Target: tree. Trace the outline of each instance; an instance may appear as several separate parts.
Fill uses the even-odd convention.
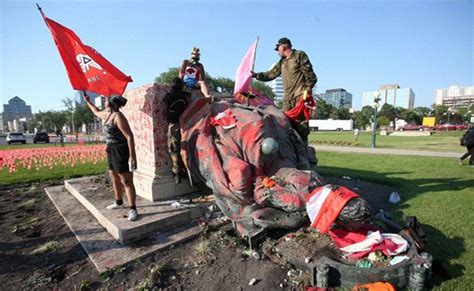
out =
[[[67,116],[67,122],[72,132],[74,127],[73,124],[74,123],[76,127],[77,125],[75,124],[77,124],[74,120],[74,112],[75,108],[74,107],[75,103],[71,98],[67,97],[61,100],[66,108]]]
[[[155,78],[155,82],[158,83],[166,85],[171,85],[172,83],[173,78],[178,77],[179,75],[179,68],[177,67],[171,67],[173,68],[169,68],[168,71],[162,73],[157,77]]]
[[[337,118],[340,119],[346,120],[351,119],[351,115],[348,108],[341,108],[337,109]]]
[[[397,111],[393,105],[386,103],[384,104],[383,104],[378,113],[377,116],[380,117],[384,116],[385,117],[390,121],[391,120],[395,120],[395,119],[398,115]]]
[[[436,118],[436,122],[439,124],[448,122],[447,121],[447,115],[448,107],[444,105],[437,105],[433,104],[432,107],[432,115]]]
[[[427,116],[429,116],[431,112],[431,109],[428,107],[420,107],[422,106],[414,108],[414,111],[419,113],[422,117]]]
[[[41,119],[44,124],[43,123],[43,128],[46,132],[50,132],[58,130],[61,130],[62,128],[66,123],[67,119],[67,115],[68,115],[66,111],[49,111],[41,113]]]
[[[74,122],[76,129],[80,128],[83,124],[89,124],[94,122],[94,115],[87,105],[83,105],[85,106],[77,106],[74,112]]]
[[[474,111],[474,105],[470,107],[472,108],[464,107],[459,108],[458,113],[461,119],[461,122],[468,122],[470,121],[470,117],[473,115]]]
[[[361,110],[354,113],[355,127],[358,128],[365,128],[370,122],[374,112],[374,108],[370,106],[364,106]]]
[[[274,99],[276,95],[275,94],[271,88],[263,82],[255,80],[253,80],[252,83],[252,87],[270,99]]]
[[[232,95],[234,89],[235,81],[231,79],[222,77],[214,78],[206,72],[206,82],[208,86],[210,91],[225,93]],[[155,82],[165,85],[171,85],[173,78],[178,77],[179,73],[179,67],[173,67],[168,69],[168,71],[162,73],[157,77],[155,78]],[[272,100],[275,96],[271,88],[264,83],[259,81],[252,81],[252,86],[257,90]]]
[[[334,108],[332,105],[328,104],[323,100],[319,100],[317,104],[317,107],[315,111],[314,109],[313,115],[315,118],[320,119],[326,119],[330,118],[331,115]]]
[[[388,117],[384,116],[378,116],[377,119],[377,124],[380,128],[380,126],[385,126],[385,127],[389,125],[390,123],[390,119]]]
[[[228,78],[221,77],[217,78],[212,78],[212,77],[208,75],[206,79],[206,81],[210,90],[213,91],[221,93],[226,93],[230,95],[234,94],[233,93],[235,82],[232,80]]]
[[[403,111],[400,117],[408,123],[411,124],[416,124],[421,125],[422,121],[422,115],[421,117],[420,113],[416,112],[413,110],[407,109],[409,110]]]
[[[40,131],[41,124],[40,123],[40,117],[39,113],[35,113],[32,118],[28,120],[27,124],[27,128],[29,132],[33,132],[35,128],[39,131]]]

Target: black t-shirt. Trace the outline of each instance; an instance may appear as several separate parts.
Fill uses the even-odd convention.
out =
[[[171,93],[167,93],[165,97],[165,101],[167,105],[167,119],[168,123],[175,123],[179,122],[179,118],[183,112],[184,112],[188,105],[188,103],[186,93],[182,92],[169,92]]]

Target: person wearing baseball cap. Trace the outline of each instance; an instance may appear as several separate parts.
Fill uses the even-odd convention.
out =
[[[257,73],[251,72],[253,77],[260,81],[270,81],[280,76],[282,77],[284,90],[283,107],[284,112],[288,111],[294,108],[297,102],[302,97],[305,101],[308,96],[312,96],[312,91],[317,81],[317,77],[307,54],[301,50],[296,50],[292,48],[291,39],[284,37],[279,39],[275,45],[275,49],[280,57],[279,62],[274,65],[269,71]],[[309,127],[307,121],[302,120],[293,124],[295,128],[306,143],[309,132]]]

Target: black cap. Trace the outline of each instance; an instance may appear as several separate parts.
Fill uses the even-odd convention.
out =
[[[279,46],[285,44],[290,46],[291,47],[292,45],[290,39],[289,39],[285,37],[281,38],[280,38],[276,44],[275,50],[277,51]]]

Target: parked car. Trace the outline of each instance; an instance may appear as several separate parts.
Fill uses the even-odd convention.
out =
[[[49,136],[46,132],[37,132],[34,137],[33,139],[33,143],[41,142],[50,143]]]
[[[408,130],[415,131],[413,130],[423,131],[424,129],[422,125],[410,124],[408,124],[400,128],[400,131]]]
[[[6,138],[6,142],[9,144],[14,143],[19,143],[26,144],[26,138],[24,134],[23,133],[19,133],[15,132],[13,133],[9,133]]]
[[[456,129],[459,130],[466,130],[468,127],[468,125],[464,124],[456,124]]]
[[[456,125],[452,124],[440,124],[436,126],[436,130],[441,131],[455,131],[457,129]]]

